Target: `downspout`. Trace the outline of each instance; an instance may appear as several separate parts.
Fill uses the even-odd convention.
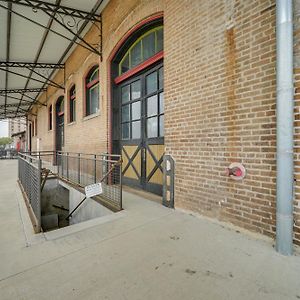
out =
[[[294,124],[293,73],[293,0],[276,0],[276,67],[277,73],[276,77],[277,83],[277,181],[276,226],[276,250],[283,255],[292,255],[293,251],[293,184],[294,180],[293,143]]]

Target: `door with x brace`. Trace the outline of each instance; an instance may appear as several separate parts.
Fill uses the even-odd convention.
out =
[[[122,151],[123,163],[123,182],[125,184],[141,188],[147,191],[161,195],[162,191],[163,171],[162,166],[164,151],[164,105],[163,82],[163,66],[160,64],[153,68],[126,81],[119,86],[121,121],[120,127],[121,133],[121,138],[120,143]]]

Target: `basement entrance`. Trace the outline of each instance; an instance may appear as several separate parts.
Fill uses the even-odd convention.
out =
[[[115,213],[93,199],[86,199],[74,213],[68,218],[71,212],[75,209],[85,196],[82,192],[71,185],[57,178],[49,178],[46,182],[41,195],[41,226],[43,231],[56,230],[67,226],[76,224],[93,219],[110,215]]]

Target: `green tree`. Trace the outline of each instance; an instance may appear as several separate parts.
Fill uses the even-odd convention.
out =
[[[6,137],[1,137],[0,140],[0,145],[6,145],[12,143],[13,139],[12,141],[12,138]]]

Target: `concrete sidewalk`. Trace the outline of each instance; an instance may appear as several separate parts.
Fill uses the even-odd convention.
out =
[[[54,233],[50,235],[33,234],[26,209],[16,182],[17,161],[0,160],[0,299],[117,299],[139,300],[228,299],[300,299],[300,256],[285,257],[276,253],[272,246],[272,241],[257,235],[241,233],[237,230],[222,225],[204,218],[199,218],[180,212],[166,208],[155,202],[144,200],[128,193],[124,193],[124,204],[125,210],[104,221],[94,221],[92,228],[83,223],[75,231],[64,234]]]

